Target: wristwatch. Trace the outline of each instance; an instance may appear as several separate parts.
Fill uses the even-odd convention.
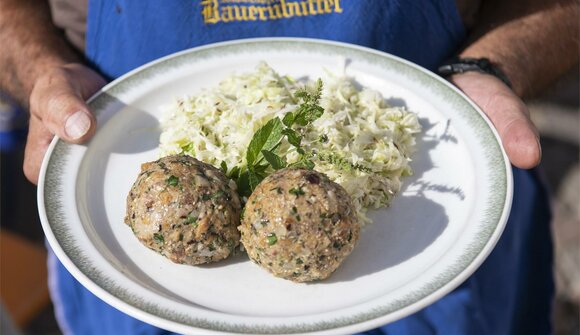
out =
[[[438,67],[438,74],[445,77],[450,75],[472,71],[475,71],[492,75],[496,77],[506,84],[508,87],[512,88],[511,82],[505,74],[487,58],[460,58],[456,57]]]

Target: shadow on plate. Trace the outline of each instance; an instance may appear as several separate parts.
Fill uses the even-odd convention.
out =
[[[461,202],[466,198],[462,189],[457,186],[431,183],[423,178],[426,172],[436,167],[430,157],[431,152],[441,143],[445,142],[453,145],[458,144],[458,139],[450,133],[451,121],[447,121],[445,125],[430,123],[426,118],[419,119],[423,129],[422,136],[417,139],[418,150],[413,157],[411,165],[413,169],[413,176],[403,179],[403,188],[393,200],[390,207],[385,211],[370,211],[369,216],[374,222],[364,227],[358,244],[351,255],[347,258],[341,267],[325,283],[351,281],[357,278],[375,273],[402,263],[424,251],[442,234],[448,225],[449,219],[445,209],[442,205],[426,197],[425,191],[456,195]],[[404,101],[392,101],[389,103],[404,105]]]
[[[375,222],[366,226],[363,230],[358,244],[351,255],[346,259],[344,263],[330,279],[326,282],[330,283],[334,282],[351,281],[359,277],[370,275],[401,263],[419,254],[428,247],[443,233],[448,223],[448,217],[443,206],[421,196],[401,196],[393,202],[393,208],[388,210],[398,219],[394,221],[389,221],[390,212],[378,219],[372,212],[371,217],[375,216]]]

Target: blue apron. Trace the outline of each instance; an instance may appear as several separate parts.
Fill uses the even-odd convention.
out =
[[[323,38],[362,45],[394,54],[431,69],[456,52],[466,35],[453,0],[268,0],[212,0],[190,1],[160,0],[138,1],[119,0],[115,1],[90,1],[88,17],[86,49],[88,60],[110,80],[154,59],[185,49],[210,43],[241,38],[277,36]],[[514,169],[514,201],[508,225],[496,247],[478,271],[454,291],[428,307],[406,318],[371,331],[366,334],[550,334],[551,301],[554,291],[552,276],[552,249],[549,226],[550,218],[547,195],[535,172]],[[107,305],[81,286],[52,255],[51,286],[58,319],[64,330],[76,334],[163,334],[170,333],[130,317]]]

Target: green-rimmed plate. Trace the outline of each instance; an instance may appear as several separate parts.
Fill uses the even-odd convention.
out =
[[[252,39],[210,45],[181,52],[148,64],[112,82],[89,101],[99,123],[96,136],[86,145],[71,145],[55,138],[43,163],[38,190],[40,216],[49,243],[66,268],[86,287],[109,304],[130,315],[160,327],[182,333],[248,333],[267,334],[292,333],[349,334],[377,327],[404,317],[432,303],[456,287],[473,273],[491,251],[502,232],[508,216],[512,197],[511,169],[496,132],[481,111],[454,87],[426,70],[397,57],[353,45],[308,39]],[[403,180],[403,188],[390,207],[372,213],[373,223],[364,229],[359,243],[352,254],[329,280],[311,284],[299,284],[273,277],[242,255],[216,264],[195,267],[175,264],[141,245],[124,222],[125,198],[143,163],[158,158],[160,107],[183,95],[194,94],[231,74],[252,70],[262,59],[282,75],[317,78],[326,70],[343,71],[362,85],[379,90],[391,105],[403,105],[418,115],[424,131],[418,138],[418,150],[412,163],[415,174]]]

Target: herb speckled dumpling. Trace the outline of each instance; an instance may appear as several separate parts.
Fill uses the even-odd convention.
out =
[[[300,169],[282,169],[264,179],[257,187],[249,198],[245,208],[240,230],[242,235],[241,241],[252,260],[276,276],[298,282],[321,280],[329,277],[352,251],[359,237],[360,225],[351,198],[341,186],[333,182],[323,174],[312,170]]]
[[[125,223],[131,227],[135,235],[143,244],[167,257],[174,262],[193,265],[214,262],[226,258],[231,255],[239,244],[240,235],[238,229],[241,206],[234,182],[227,179],[221,171],[212,166],[185,155],[172,155],[142,165],[142,169],[127,198],[127,209]]]

